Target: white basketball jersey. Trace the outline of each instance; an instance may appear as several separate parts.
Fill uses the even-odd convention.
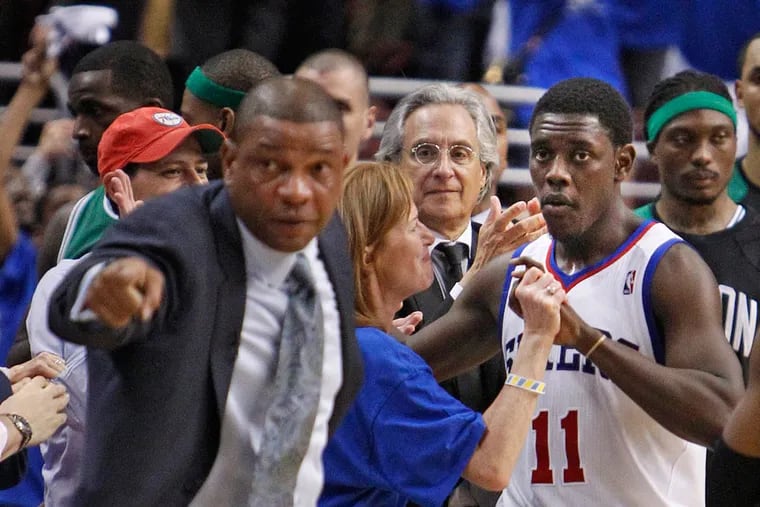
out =
[[[705,448],[681,439],[662,427],[598,370],[595,365],[575,349],[552,346],[545,377],[546,393],[540,396],[529,434],[510,481],[498,504],[502,506],[704,506]],[[651,306],[652,277],[660,259],[671,245],[683,241],[661,223],[645,222],[610,257],[573,275],[564,275],[554,260],[554,241],[546,234],[514,255],[528,256],[542,262],[563,285],[571,305],[586,322],[615,340],[662,364],[664,349],[662,338],[657,330]],[[523,330],[523,321],[502,302],[502,345],[508,372]],[[508,271],[505,285],[512,282]]]

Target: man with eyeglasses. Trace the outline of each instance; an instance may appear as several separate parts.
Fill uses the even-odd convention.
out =
[[[519,202],[502,211],[498,197],[491,197],[489,215],[482,226],[471,221],[472,212],[489,189],[492,174],[499,163],[494,125],[489,113],[478,96],[470,91],[444,84],[432,84],[416,90],[399,101],[387,120],[376,159],[397,163],[411,178],[414,184],[414,200],[419,212],[420,221],[432,231],[435,237],[431,252],[435,275],[431,287],[406,299],[398,317],[421,318],[418,330],[447,312],[458,294],[475,273],[493,257],[516,248],[521,244],[537,237],[545,230],[537,201]],[[483,412],[498,394],[504,382],[502,359],[498,354],[478,367],[442,384],[445,389],[472,409]],[[518,222],[512,221],[527,210],[531,216]]]
[[[536,202],[517,202],[502,212],[498,198],[491,197],[491,215],[481,227],[470,222],[472,211],[488,190],[493,172],[499,163],[494,125],[488,112],[479,97],[472,92],[445,84],[432,84],[416,90],[400,100],[386,122],[376,159],[397,163],[412,178],[414,185],[414,198],[421,220],[435,235],[432,254],[434,258],[435,280],[430,288],[406,301],[400,315],[408,315],[417,310],[424,312],[418,330],[447,311],[456,296],[477,271],[495,256],[512,250],[542,232],[544,224]],[[526,210],[532,215],[527,219],[513,224],[515,218]]]

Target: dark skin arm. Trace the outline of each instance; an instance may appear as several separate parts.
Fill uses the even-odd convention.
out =
[[[666,428],[683,438],[710,447],[718,437],[742,391],[742,381],[740,365],[724,336],[721,321],[721,305],[716,283],[712,274],[696,252],[686,245],[675,245],[662,257],[653,279],[653,303],[665,340],[665,365],[660,365],[628,347],[607,339],[593,352],[593,361],[617,385],[651,416]],[[477,365],[498,351],[497,328],[499,303],[508,259],[500,258],[487,266],[464,290],[448,314],[408,339],[409,345],[428,361],[438,379],[448,378]],[[585,354],[599,338],[600,333],[581,319],[567,303],[562,306],[562,329],[554,343],[573,347]]]
[[[721,315],[721,301],[714,277],[697,253],[687,246],[680,244],[672,247],[662,258],[654,275],[652,291],[656,318],[662,330],[665,343],[665,365],[660,365],[628,347],[607,338],[593,353],[592,361],[623,391],[661,425],[680,437],[707,447],[711,446],[719,435],[743,389],[740,365],[724,336]],[[585,354],[599,338],[600,333],[582,320],[566,304],[563,313],[563,329],[555,343],[571,346]]]
[[[496,258],[477,273],[467,285],[446,314],[415,334],[406,339],[406,343],[425,359],[432,369],[437,380],[445,380],[477,366],[497,353],[500,347],[497,332],[500,298],[510,258],[507,254]]]
[[[751,350],[749,365],[749,375],[747,389],[725,426],[723,434],[723,439],[730,448],[746,456],[760,458],[760,417],[760,336],[756,336]]]

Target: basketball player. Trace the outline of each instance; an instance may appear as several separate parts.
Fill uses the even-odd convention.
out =
[[[653,89],[644,113],[644,119],[651,158],[658,168],[662,192],[656,201],[636,210],[639,216],[660,220],[694,247],[712,270],[719,284],[723,311],[724,332],[741,363],[746,379],[748,370],[748,360],[754,339],[760,327],[760,314],[757,310],[760,299],[760,216],[753,208],[733,201],[726,189],[733,172],[737,146],[736,127],[737,117],[728,88],[718,76],[687,69],[661,81]]]
[[[518,262],[539,263],[555,276],[567,293],[560,330],[547,362],[546,394],[539,396],[531,433],[498,505],[703,505],[705,448],[715,442],[742,390],[740,367],[723,335],[719,295],[715,279],[697,253],[663,225],[637,217],[623,202],[619,188],[635,159],[630,112],[623,98],[610,85],[592,78],[574,78],[555,85],[537,102],[530,125],[531,145],[530,171],[550,233],[517,250]],[[408,343],[430,363],[439,378],[446,378],[494,353],[499,335],[508,373],[519,344],[523,325],[518,308],[507,305],[514,264],[500,257],[474,278],[445,316],[410,338]]]

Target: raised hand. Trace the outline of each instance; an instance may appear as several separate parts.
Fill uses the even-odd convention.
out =
[[[565,300],[566,295],[560,283],[556,281],[552,275],[535,266],[531,266],[519,276],[520,280],[514,289],[514,298],[519,304],[526,334],[531,333],[547,336],[555,337],[560,330],[560,308]]]
[[[477,252],[473,264],[463,278],[462,285],[466,284],[475,273],[495,257],[513,251],[521,245],[537,238],[546,232],[545,220],[540,212],[540,203],[534,198],[527,202],[519,201],[503,211],[498,197],[492,195],[490,203],[491,210],[479,233]],[[527,215],[524,219],[518,218]]]
[[[130,178],[123,170],[119,169],[105,174],[102,178],[104,186],[108,195],[116,204],[119,210],[120,217],[124,217],[143,204],[143,200],[135,200]]]
[[[37,24],[30,33],[30,42],[31,48],[22,55],[22,84],[35,87],[47,89],[51,77],[57,71],[58,65],[57,59],[49,57],[47,53],[47,37],[48,29]]]

